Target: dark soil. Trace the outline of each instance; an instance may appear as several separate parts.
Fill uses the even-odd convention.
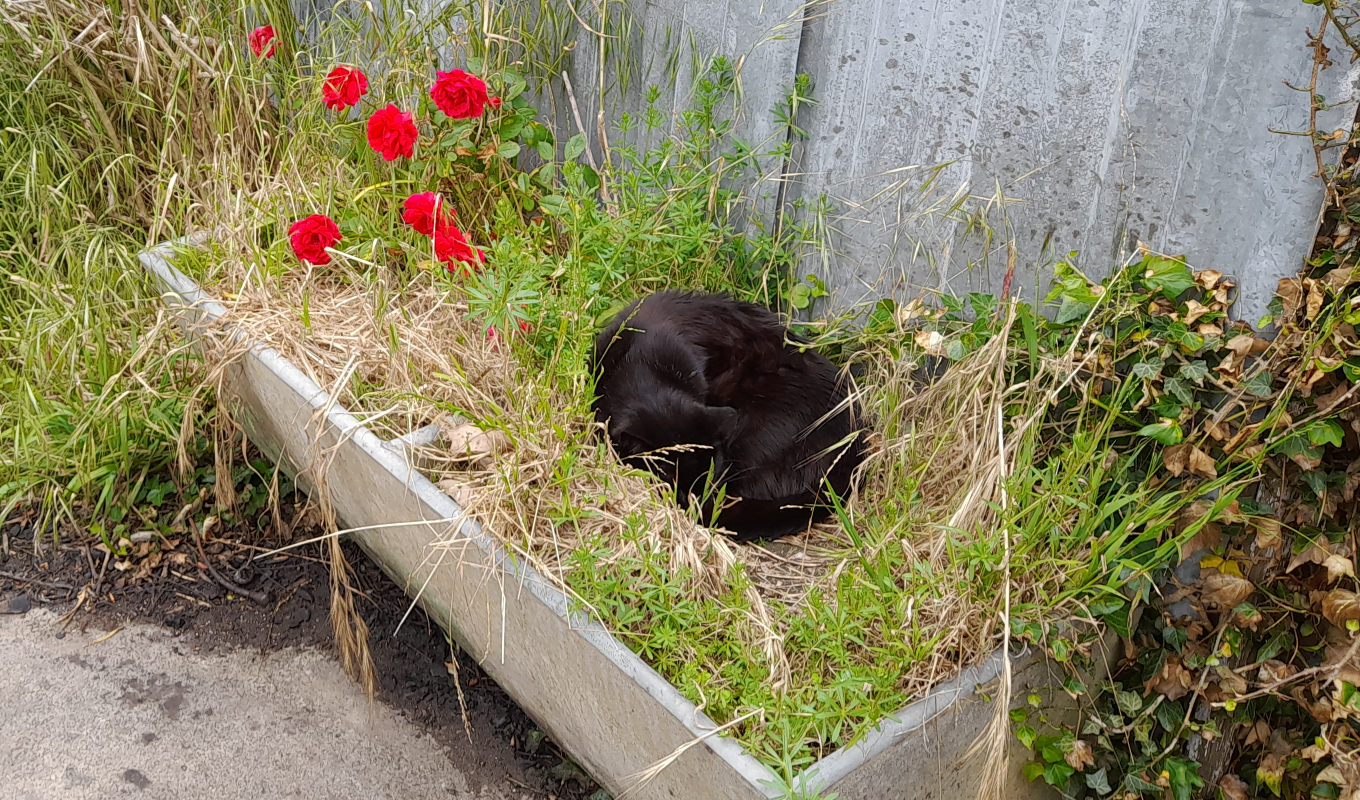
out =
[[[76,605],[80,590],[88,586],[87,599],[69,623],[76,628],[111,629],[130,620],[158,625],[184,638],[203,653],[249,647],[268,652],[290,647],[310,647],[333,653],[328,569],[316,544],[253,563],[255,575],[235,572],[256,550],[221,539],[212,541],[206,552],[227,580],[249,579],[244,588],[269,593],[267,605],[234,596],[211,580],[202,580],[193,564],[161,567],[134,583],[104,562],[104,553],[87,545],[64,544],[55,551],[50,541],[35,555],[32,529],[10,524],[5,530],[10,546],[8,558],[0,551],[0,613],[19,613],[42,604],[62,613]],[[464,652],[454,654],[474,743],[469,743],[454,678],[446,666],[451,654],[443,631],[417,607],[396,631],[409,603],[403,591],[354,545],[346,544],[361,613],[370,629],[370,647],[380,684],[378,699],[426,730],[442,744],[450,761],[473,782],[485,785],[508,784],[546,798],[577,800],[608,797],[536,727],[522,709]]]

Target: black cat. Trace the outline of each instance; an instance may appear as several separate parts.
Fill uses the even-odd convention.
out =
[[[850,493],[853,473],[864,457],[863,433],[846,382],[832,362],[803,346],[807,341],[789,332],[768,309],[721,295],[666,290],[626,307],[597,337],[592,360],[597,380],[593,409],[625,463],[651,471],[676,487],[678,501],[686,508],[692,496],[701,498],[705,522],[734,532],[738,541],[779,537],[799,532],[830,514],[824,478],[842,499]],[[724,486],[727,502],[714,514],[718,486]]]

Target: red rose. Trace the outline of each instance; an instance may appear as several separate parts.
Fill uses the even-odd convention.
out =
[[[390,104],[372,115],[368,121],[367,134],[369,145],[387,161],[392,161],[403,156],[409,158],[413,155],[413,147],[419,135],[411,114],[403,112],[394,105]]]
[[[462,231],[452,224],[445,224],[436,229],[434,236],[435,257],[441,262],[448,264],[449,271],[455,274],[469,275],[485,261],[485,256],[480,248],[475,248],[468,243]],[[458,262],[461,266],[455,268],[454,262]]]
[[[294,223],[289,230],[291,244],[297,259],[317,265],[325,265],[331,261],[331,255],[325,251],[339,242],[342,237],[337,225],[327,216],[320,214],[315,214]]]
[[[271,58],[275,51],[275,32],[272,25],[265,25],[254,29],[248,36],[248,42],[251,50],[256,58]]]
[[[402,219],[419,233],[428,236],[434,236],[437,227],[451,226],[456,211],[443,203],[441,197],[433,192],[410,195],[404,202]]]
[[[454,119],[465,119],[479,116],[483,113],[485,105],[490,102],[485,83],[476,76],[457,69],[447,72],[437,72],[437,78],[430,92],[432,98],[438,108],[446,115]]]
[[[363,72],[357,68],[337,65],[328,75],[323,85],[322,94],[325,105],[333,111],[340,111],[358,103],[360,97],[368,91],[368,81]]]
[[[493,109],[497,109],[501,108],[502,104],[502,98],[498,97],[493,97],[489,99],[489,103]]]

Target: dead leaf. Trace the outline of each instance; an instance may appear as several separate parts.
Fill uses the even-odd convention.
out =
[[[1154,691],[1164,696],[1169,700],[1177,700],[1189,693],[1193,680],[1192,672],[1184,668],[1179,658],[1173,656],[1167,658],[1160,671],[1145,683],[1145,692]]]
[[[1334,784],[1340,786],[1345,784],[1346,780],[1343,774],[1339,768],[1333,764],[1328,766],[1318,773],[1316,777],[1316,782],[1324,782]]]
[[[1287,573],[1305,564],[1324,564],[1330,554],[1328,540],[1319,535],[1318,540],[1314,540],[1306,550],[1293,556],[1286,569]]]
[[[1065,760],[1067,764],[1075,770],[1081,772],[1085,766],[1093,766],[1094,762],[1092,750],[1091,746],[1084,740],[1078,739],[1073,742],[1071,750],[1065,754]]]
[[[1254,341],[1254,337],[1247,335],[1238,335],[1229,340],[1226,344],[1227,348],[1240,358],[1245,358],[1251,351]]]
[[[1271,342],[1268,340],[1258,337],[1254,337],[1250,353],[1253,355],[1260,355],[1270,348]]]
[[[1322,758],[1327,756],[1329,751],[1326,740],[1319,738],[1323,743],[1322,747],[1315,743],[1311,744],[1303,749],[1299,755],[1303,758],[1307,758],[1315,764]]]
[[[1229,696],[1239,696],[1246,693],[1248,689],[1247,681],[1235,672],[1224,665],[1220,664],[1215,668],[1218,678],[1218,683],[1222,690]]]
[[[1257,780],[1269,787],[1278,797],[1280,787],[1285,769],[1285,754],[1269,753],[1264,756],[1257,768]]]
[[[1354,267],[1339,267],[1328,272],[1322,277],[1321,282],[1331,289],[1333,293],[1339,293],[1347,286],[1356,281]]]
[[[1247,784],[1241,778],[1234,774],[1228,773],[1220,781],[1218,786],[1223,795],[1223,800],[1248,800],[1249,796]]]
[[[1297,668],[1274,659],[1270,659],[1263,663],[1258,670],[1258,681],[1264,684],[1274,684],[1281,683],[1296,673]]]
[[[469,423],[462,423],[445,431],[444,435],[450,450],[456,457],[476,462],[491,456],[506,453],[511,449],[509,438],[499,431],[487,432]]]
[[[1278,281],[1276,293],[1282,300],[1282,316],[1287,319],[1292,319],[1301,307],[1303,299],[1303,285],[1299,278],[1285,278]]]
[[[1328,556],[1323,565],[1326,567],[1328,575],[1328,583],[1334,583],[1345,575],[1355,579],[1356,575],[1353,562],[1348,558],[1335,554]]]
[[[924,350],[926,354],[934,356],[944,356],[945,352],[943,347],[944,337],[938,331],[920,331],[915,334],[914,340],[916,344]]]
[[[1332,589],[1322,601],[1322,614],[1330,622],[1340,628],[1345,628],[1348,621],[1360,622],[1360,601],[1354,592],[1343,589]]]
[[[1206,429],[1210,436],[1217,441],[1222,442],[1231,437],[1231,431],[1228,426],[1210,422]]]
[[[1175,311],[1175,305],[1170,301],[1163,297],[1159,296],[1152,301],[1149,306],[1149,314],[1153,317],[1157,317],[1174,315]]]
[[[1304,283],[1307,288],[1306,309],[1305,318],[1310,322],[1316,319],[1325,301],[1325,294],[1321,285],[1317,280],[1305,278]]]
[[[1208,454],[1196,447],[1191,446],[1189,454],[1189,468],[1192,473],[1200,477],[1212,480],[1218,477],[1214,460]]]
[[[1198,319],[1212,310],[1197,301],[1192,299],[1187,302],[1187,310],[1182,321],[1188,326],[1193,324]]]
[[[1223,273],[1211,269],[1207,269],[1194,273],[1194,279],[1204,290],[1209,291],[1214,289],[1220,279],[1223,277]]]
[[[1351,386],[1347,383],[1343,382],[1338,384],[1332,391],[1324,395],[1319,396],[1315,401],[1315,406],[1318,414],[1323,414],[1329,413],[1338,404],[1344,400],[1351,391]]]
[[[454,500],[460,507],[467,509],[472,503],[474,496],[472,487],[467,483],[453,479],[445,479],[437,482],[437,487]]]
[[[1211,323],[1201,323],[1197,328],[1197,333],[1207,339],[1211,338],[1220,337],[1223,335],[1222,329],[1218,325]]]
[[[1250,581],[1233,575],[1216,572],[1205,576],[1202,581],[1203,591],[1201,596],[1205,603],[1224,610],[1231,609],[1247,599],[1254,592],[1255,587]]]
[[[1272,730],[1270,724],[1265,720],[1257,719],[1255,723],[1250,725],[1248,732],[1243,741],[1243,749],[1249,748],[1254,744],[1260,744],[1264,746],[1269,740]]]
[[[1327,644],[1324,651],[1323,669],[1335,671],[1336,679],[1347,682],[1353,685],[1360,685],[1360,661],[1355,654],[1351,652],[1351,642],[1347,634],[1345,638],[1339,638]],[[1337,634],[1342,633],[1333,629]]]
[[[1207,548],[1211,548],[1219,544],[1222,539],[1221,526],[1214,522],[1208,522],[1192,537],[1181,545],[1181,559],[1185,560],[1201,550]]]
[[[1189,451],[1193,446],[1187,442],[1167,447],[1163,451],[1163,462],[1168,471],[1175,477],[1180,477],[1188,465]]]

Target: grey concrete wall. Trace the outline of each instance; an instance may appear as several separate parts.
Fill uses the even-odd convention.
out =
[[[833,219],[835,257],[821,268],[844,302],[881,294],[914,295],[922,289],[998,292],[1007,259],[1000,240],[1012,238],[1018,247],[1016,286],[1030,296],[1046,288],[1047,265],[1078,250],[1077,266],[1096,278],[1127,258],[1139,240],[1161,252],[1187,255],[1191,265],[1235,275],[1243,288],[1238,314],[1254,323],[1263,312],[1278,279],[1297,270],[1309,251],[1323,197],[1310,140],[1269,131],[1308,129],[1309,97],[1284,85],[1308,86],[1312,62],[1307,33],[1322,21],[1319,8],[1290,0],[1213,0],[1201,3],[1146,0],[959,0],[946,4],[916,0],[837,0],[809,25],[798,65],[815,77],[818,104],[806,115],[811,137],[801,154],[800,197],[836,197],[842,210]],[[989,243],[961,240],[966,224],[940,210],[960,186],[976,197],[1007,196],[985,216],[998,237]],[[1323,72],[1318,91],[1331,102],[1349,101],[1321,117],[1322,130],[1350,127],[1355,72],[1340,55],[1337,66]]]

